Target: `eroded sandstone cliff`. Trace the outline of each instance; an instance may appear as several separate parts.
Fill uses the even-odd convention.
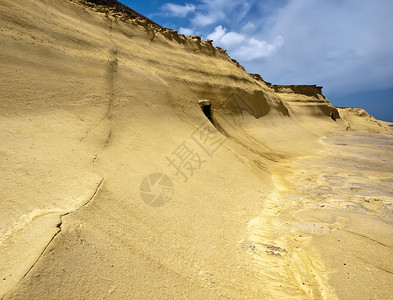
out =
[[[334,165],[342,153],[326,141],[328,136],[362,133],[382,133],[389,138],[392,128],[359,110],[333,107],[316,86],[283,86],[271,85],[249,74],[223,50],[200,38],[186,36],[160,26],[129,9],[107,1],[36,0],[28,1],[2,0],[0,4],[0,133],[1,185],[0,252],[0,297],[7,299],[87,299],[106,298],[121,299],[208,298],[255,299],[277,297],[333,298],[339,295],[354,295],[353,286],[363,294],[386,296],[391,290],[377,287],[392,283],[390,226],[384,219],[390,212],[385,206],[392,200],[387,187],[391,179],[389,172],[375,172],[377,162],[363,161],[369,168],[370,176],[381,181],[368,190],[386,191],[380,195],[370,191],[380,202],[363,205],[362,195],[352,196],[357,206],[336,205],[334,195],[345,194],[346,189],[335,190],[337,183],[330,173],[315,174],[310,167],[325,159]],[[331,277],[331,273],[345,274],[346,270],[321,250],[324,242],[332,245],[342,228],[364,236],[375,235],[370,245],[383,252],[385,258],[378,266],[376,257],[369,259],[371,272],[356,273],[358,277],[344,285]],[[360,220],[382,229],[379,233],[350,228]],[[307,188],[313,180],[325,188],[325,196],[318,194],[312,203],[313,188]],[[382,279],[368,289],[363,283],[370,274]],[[360,261],[366,257],[361,245],[348,241],[349,247],[355,247]],[[345,174],[350,168],[340,161]],[[301,161],[312,161],[309,165],[301,165]],[[322,205],[330,208],[322,211]]]

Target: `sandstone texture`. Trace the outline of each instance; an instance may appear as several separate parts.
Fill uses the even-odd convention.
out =
[[[181,35],[111,1],[32,0],[0,0],[0,299],[387,299],[393,297],[393,145],[392,124],[377,120],[361,109],[335,107],[324,97],[319,86],[280,86],[267,83],[259,76],[249,74],[223,50],[200,38]]]

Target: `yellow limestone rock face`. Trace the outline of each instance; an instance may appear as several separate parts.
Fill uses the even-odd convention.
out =
[[[390,298],[393,292],[392,227],[393,138],[390,124],[376,120],[362,110],[334,108],[317,87],[271,86],[257,76],[252,77],[222,50],[197,37],[188,37],[104,6],[80,1],[56,0],[1,0],[0,5],[0,202],[0,299],[279,299]]]

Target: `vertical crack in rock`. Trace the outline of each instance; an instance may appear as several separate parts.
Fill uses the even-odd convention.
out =
[[[58,230],[53,236],[44,248],[37,259],[32,265],[21,279],[16,286],[20,284],[23,280],[26,276],[27,277],[32,270],[33,269],[49,247],[50,245],[56,237],[62,231],[61,228],[63,221],[63,217],[68,215],[77,211],[83,207],[87,206],[95,197],[98,193],[102,186],[104,182],[105,178],[102,178],[98,185],[97,186],[92,196],[82,205],[73,211],[65,213],[61,215],[60,214],[60,219],[58,224],[55,226],[59,229]],[[3,298],[7,295],[4,295],[2,299],[5,299]]]
[[[93,163],[94,165],[99,157],[108,146],[110,142],[112,135],[112,131],[110,131],[108,137],[107,137],[103,147],[100,153],[95,154],[93,159]]]
[[[109,55],[107,68],[106,73],[106,82],[108,89],[107,93],[108,99],[108,105],[107,110],[104,117],[98,121],[98,123],[91,129],[87,130],[85,136],[80,139],[81,142],[85,141],[89,135],[91,131],[95,130],[103,121],[112,119],[112,112],[116,95],[116,91],[115,84],[116,79],[118,70],[118,48],[114,40],[112,32],[113,32],[113,21],[107,12],[105,18],[109,31],[109,39],[112,46],[109,51]],[[110,128],[109,135],[104,144],[104,150],[108,145],[112,135],[112,131]],[[93,160],[94,165],[101,154],[102,152],[95,154]]]
[[[107,114],[107,116],[110,120],[112,116],[113,101],[114,103],[115,93],[115,81],[117,76],[118,68],[118,48],[113,38],[113,22],[111,18],[107,12],[105,19],[108,25],[110,42],[112,43],[112,47],[110,50],[110,54],[107,78],[107,82],[109,91],[109,106]]]
[[[104,149],[109,145],[112,135],[112,131],[111,130],[106,140],[105,144]]]
[[[150,41],[149,45],[150,45],[155,41],[156,37],[155,31],[153,30],[152,29],[151,38],[150,36]]]

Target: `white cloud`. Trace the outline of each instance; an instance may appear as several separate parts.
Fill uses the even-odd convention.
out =
[[[239,19],[244,18],[250,8],[248,2],[252,2],[255,0],[234,0],[230,1],[224,0],[200,0],[197,6],[197,13],[195,17],[191,19],[191,23],[192,23],[194,27],[205,27],[213,24],[220,21],[228,20],[228,16],[231,15],[231,22],[237,23]],[[232,13],[235,12],[235,14]]]
[[[258,40],[254,38],[248,38],[244,44],[237,48],[233,50],[233,55],[242,61],[253,61],[267,58],[275,54],[284,44],[284,40],[281,36],[277,36],[271,44],[265,41]]]
[[[196,27],[206,27],[204,26],[210,25],[216,22],[218,17],[218,15],[211,14],[205,15],[206,14],[197,13],[193,19],[192,20],[192,24]]]
[[[242,28],[241,30],[244,32],[249,32],[255,30],[256,27],[252,22],[248,21]]]
[[[188,28],[186,28],[180,27],[179,29],[179,33],[182,34],[192,36],[194,35],[194,31],[192,29]]]
[[[165,3],[161,8],[164,13],[171,16],[180,17],[185,17],[190,13],[195,12],[196,7],[195,5],[186,3],[185,5],[181,5],[170,3]]]
[[[283,46],[284,42],[283,38],[280,35],[275,38],[273,43],[269,43],[263,40],[259,40],[251,36],[235,32],[228,32],[227,29],[220,25],[215,28],[213,32],[207,36],[208,39],[212,39],[214,42],[214,44],[226,49],[229,51],[230,55],[239,60],[244,62],[263,59],[268,57],[274,54]]]
[[[207,36],[207,38],[214,41],[218,41],[222,39],[222,38],[226,33],[227,30],[220,25],[216,27],[212,33]]]
[[[336,95],[364,90],[393,88],[393,19],[390,15],[393,10],[393,0],[362,1],[356,0],[242,0],[189,0],[189,4],[166,7],[174,14],[188,16],[189,23],[182,24],[181,33],[203,36],[214,40],[215,45],[227,49],[232,58],[237,59],[250,73],[260,73],[268,81],[285,84],[319,84],[324,86],[327,93]],[[175,9],[183,7],[182,13]]]
[[[285,39],[285,45],[277,54],[260,64],[245,63],[245,67],[252,72],[262,72],[262,76],[269,81],[281,83],[314,83],[324,85],[326,93],[337,95],[365,90],[389,88],[393,86],[393,19],[391,15],[393,8],[393,2],[388,0],[365,1],[349,0],[332,1],[318,0],[290,0],[284,7],[270,16],[266,26],[260,30],[258,36],[268,40],[280,35]]]
[[[216,42],[221,44],[221,45],[229,50],[239,47],[246,42],[247,36],[234,32],[228,32],[222,36],[220,40],[219,40]]]

